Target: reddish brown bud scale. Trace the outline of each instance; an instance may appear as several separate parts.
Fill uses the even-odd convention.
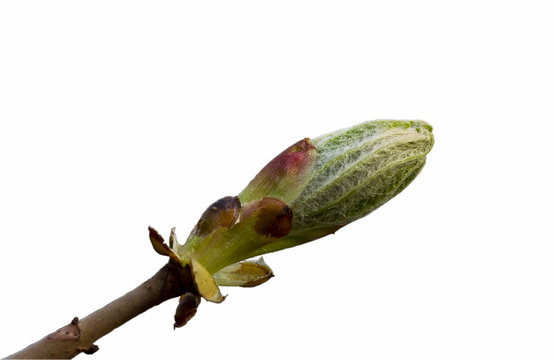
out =
[[[241,193],[239,197],[243,203],[254,201],[266,197],[277,197],[287,202],[293,199],[297,196],[296,190],[302,188],[302,184],[307,180],[312,170],[315,163],[317,153],[309,138],[305,138],[291,146],[277,156],[264,167]]]
[[[275,171],[276,175],[280,176],[289,175],[295,175],[304,168],[306,162],[310,156],[310,152],[316,149],[311,143],[309,138],[306,138],[294,144],[284,151],[265,166]]]
[[[174,316],[175,323],[174,324],[174,329],[179,328],[185,325],[196,313],[201,300],[200,296],[188,292],[180,297],[178,306],[177,306],[175,315]]]
[[[240,213],[241,205],[239,198],[228,196],[218,200],[208,207],[201,217],[193,231],[193,234],[200,237],[206,236],[214,230],[221,227],[229,227],[235,223]]]
[[[280,199],[267,197],[260,200],[249,203],[243,209],[241,217],[241,222],[254,215],[257,219],[254,228],[260,235],[278,238],[285,236],[289,233],[292,226],[293,214],[291,209]]]

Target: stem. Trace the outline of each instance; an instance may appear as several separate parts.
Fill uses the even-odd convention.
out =
[[[30,358],[53,359],[70,359],[83,352],[89,354],[95,353],[98,349],[94,342],[143,312],[165,301],[183,294],[189,291],[194,291],[189,272],[184,270],[170,261],[170,262],[161,268],[156,274],[136,288],[80,320],[76,317],[67,325],[23,349],[7,357],[11,359],[26,359]]]

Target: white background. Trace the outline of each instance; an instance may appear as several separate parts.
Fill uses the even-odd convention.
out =
[[[554,359],[554,266],[552,146],[554,84],[553,15],[548,1],[335,1],[158,1],[0,1],[0,284],[0,356],[7,356],[77,317],[82,317],[143,282],[167,261],[153,252],[147,237],[148,224],[166,234],[175,225],[182,242],[207,205],[225,195],[236,195],[268,160],[297,140],[378,118],[423,119],[433,124],[436,143],[420,176],[401,194],[373,214],[322,240],[264,257],[278,276],[255,289],[225,288],[226,301],[218,305],[203,302],[196,317],[184,328],[173,331],[174,300],[152,309],[97,342],[101,349],[93,359],[135,358],[242,359],[325,358],[364,359]]]

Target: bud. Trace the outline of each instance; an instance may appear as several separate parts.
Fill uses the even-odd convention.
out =
[[[425,163],[427,154],[435,143],[431,126],[423,121],[379,120],[364,123],[315,138],[311,141],[317,150],[317,159],[309,179],[296,197],[290,203],[294,218],[292,229],[287,236],[250,254],[254,256],[298,245],[333,233],[345,225],[367,215],[397,195],[419,174]]]
[[[244,259],[302,244],[333,233],[349,223],[367,215],[397,195],[419,174],[434,143],[432,127],[423,121],[380,120],[363,123],[350,128],[336,131],[311,140],[306,138],[289,147],[270,162],[262,170],[237,197],[226,197],[212,204],[203,214],[184,245],[179,245],[173,232],[170,238],[170,246],[166,245],[157,232],[151,230],[151,243],[157,252],[190,267],[198,293],[208,301],[219,302],[224,299],[217,285],[230,284],[241,286],[252,286],[264,282],[253,279],[259,274],[264,281],[270,278],[266,269],[237,264]]]
[[[368,214],[389,200],[405,188],[419,173],[425,163],[427,154],[433,145],[432,127],[421,121],[375,121],[361,124],[352,128],[338,131],[315,139],[319,157],[311,179],[298,198],[294,199],[293,206],[297,214],[296,230],[326,227],[343,226]]]

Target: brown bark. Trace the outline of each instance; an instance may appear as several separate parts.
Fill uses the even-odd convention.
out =
[[[65,326],[23,349],[7,357],[11,359],[27,359],[31,358],[50,359],[70,359],[83,352],[89,354],[95,353],[98,349],[94,342],[143,312],[165,301],[183,294],[188,291],[194,291],[189,271],[170,261],[152,277],[133,290],[94,312],[82,319],[74,318],[71,323]]]

